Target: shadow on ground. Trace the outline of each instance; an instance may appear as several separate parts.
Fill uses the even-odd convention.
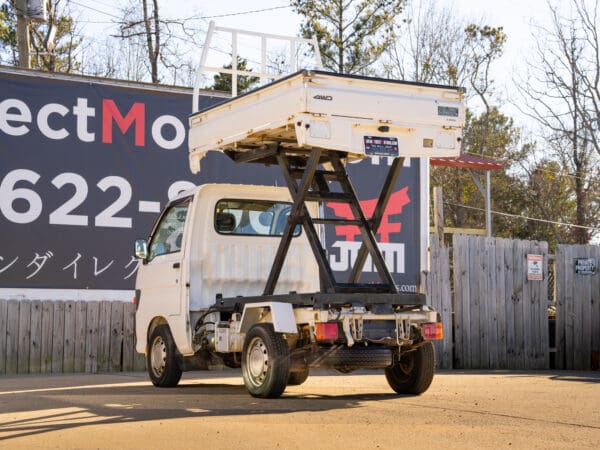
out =
[[[85,426],[184,418],[216,417],[229,417],[258,414],[285,414],[303,412],[318,412],[361,407],[361,403],[374,400],[380,401],[399,398],[393,394],[365,394],[334,396],[307,394],[285,393],[280,399],[259,399],[249,396],[241,381],[237,383],[232,377],[232,383],[206,382],[195,380],[183,380],[179,386],[174,388],[156,388],[140,378],[131,381],[122,376],[99,376],[100,380],[88,375],[80,385],[70,387],[56,378],[50,377],[50,386],[24,389],[7,390],[5,386],[0,393],[0,442],[22,437]],[[40,384],[44,382],[44,377],[38,377]]]

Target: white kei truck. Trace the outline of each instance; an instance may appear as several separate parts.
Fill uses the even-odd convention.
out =
[[[136,240],[136,256],[141,259],[136,282],[136,323],[137,351],[146,355],[148,373],[154,385],[161,387],[177,386],[183,371],[207,369],[216,363],[241,369],[246,388],[253,397],[278,398],[289,385],[303,384],[312,369],[325,368],[345,373],[358,369],[381,369],[394,392],[414,395],[426,392],[433,379],[435,363],[433,340],[443,337],[439,314],[426,304],[425,294],[399,292],[380,249],[375,236],[406,157],[458,156],[465,119],[464,91],[460,88],[302,70],[238,97],[189,116],[190,169],[197,174],[206,151],[221,151],[237,163],[275,165],[281,168],[287,187],[221,184],[207,184],[182,193],[164,208],[147,240]],[[379,155],[393,158],[372,217],[365,217],[346,169],[348,161]],[[330,266],[322,238],[323,227],[330,225],[352,225],[361,231],[362,243],[347,280],[339,281]],[[347,204],[354,215],[352,219],[327,218],[319,214],[321,202]],[[360,283],[366,261],[376,267],[380,283]]]

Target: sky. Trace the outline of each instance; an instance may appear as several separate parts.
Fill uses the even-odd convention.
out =
[[[284,35],[298,35],[301,19],[289,5],[289,0],[255,0],[251,2],[247,0],[162,0],[161,15],[176,19],[193,16],[204,17],[202,21],[207,25],[209,20],[214,20],[217,26],[228,27]],[[492,1],[472,0],[438,0],[440,4],[451,4],[459,15],[494,26],[503,26],[508,38],[503,58],[496,68],[500,78],[506,78],[507,73],[517,69],[520,61],[525,57],[531,44],[530,22],[543,23],[547,15],[546,0],[496,0]],[[120,16],[119,7],[119,0],[69,0],[72,7],[77,10],[83,20],[87,20],[83,28],[84,34],[93,37],[107,30],[111,21]],[[198,60],[200,52],[198,48]]]
[[[496,80],[496,87],[498,98],[509,100],[513,97],[513,77],[524,69],[523,63],[533,44],[531,33],[531,23],[543,24],[547,21],[548,9],[546,0],[496,0],[492,1],[472,0],[436,0],[442,5],[450,5],[459,16],[493,26],[502,26],[508,37],[503,57],[494,65],[492,77]],[[247,0],[162,0],[160,14],[164,17],[179,19],[195,16],[202,18],[201,22],[206,30],[209,20],[214,20],[217,26],[290,36],[298,35],[302,17],[297,15],[289,5],[289,0],[255,0],[251,2]],[[107,32],[116,18],[120,18],[119,0],[69,0],[71,7],[77,11],[83,21],[83,33],[92,38]],[[213,46],[229,50],[224,34],[219,34]],[[504,107],[505,112],[518,118],[519,112],[507,101]],[[212,65],[220,66],[225,63],[222,56],[212,53]],[[193,59],[200,60],[201,47]],[[199,32],[199,42],[204,40],[203,32]],[[247,44],[259,48],[258,41]],[[254,57],[249,59],[259,60],[260,56],[256,52]]]

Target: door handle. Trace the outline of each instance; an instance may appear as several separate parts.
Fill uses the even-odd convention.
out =
[[[180,263],[178,262],[175,263],[174,262],[172,267],[175,269],[181,268],[180,267]]]

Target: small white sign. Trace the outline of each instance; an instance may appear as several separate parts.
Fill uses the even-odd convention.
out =
[[[531,254],[527,254],[527,280],[534,280],[539,281],[543,280],[543,255]]]

